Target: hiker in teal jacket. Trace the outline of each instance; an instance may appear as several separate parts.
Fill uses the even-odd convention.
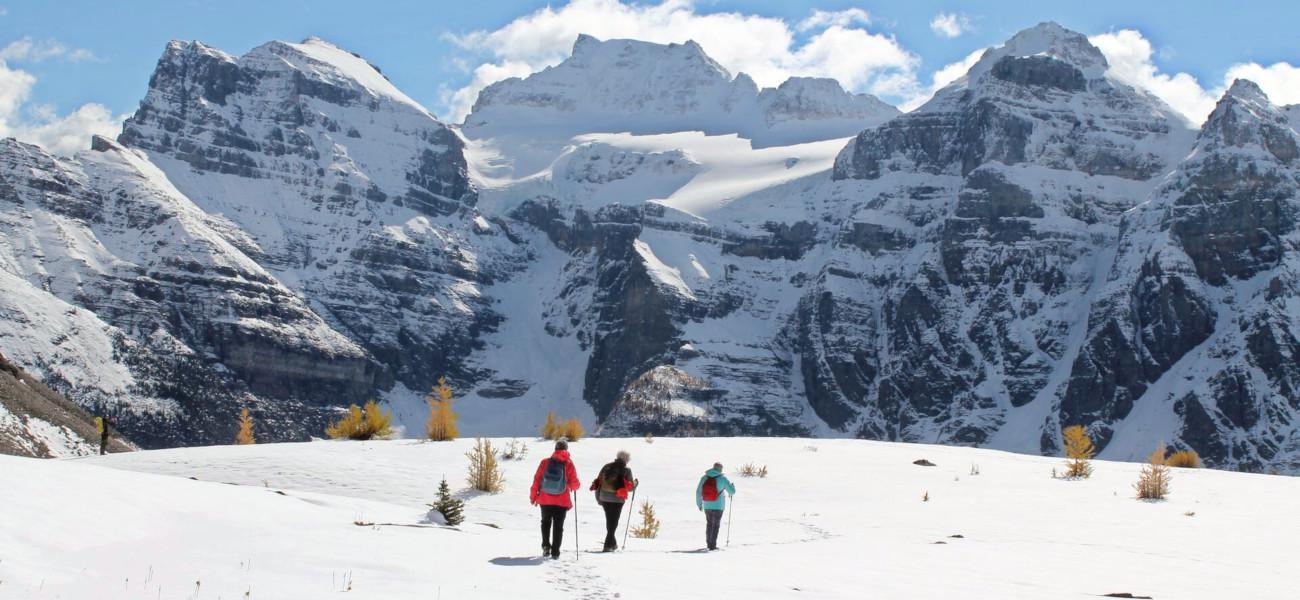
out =
[[[724,494],[735,495],[735,487],[722,472],[724,466],[720,463],[715,463],[712,469],[706,472],[697,485],[696,498],[697,507],[706,513],[706,537],[707,547],[710,551],[717,550],[717,540],[720,529],[722,517],[726,507],[726,498]]]

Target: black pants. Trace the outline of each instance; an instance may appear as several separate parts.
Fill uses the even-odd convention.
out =
[[[705,510],[706,518],[706,540],[708,549],[712,550],[717,549],[717,541],[721,527],[721,523],[724,512],[723,510]]]
[[[616,534],[623,506],[623,502],[599,502],[604,509],[607,533],[604,544],[606,550],[617,549],[617,538]]]
[[[543,545],[550,548],[552,557],[559,558],[563,537],[564,523],[568,509],[560,506],[542,505],[541,510],[541,529]]]

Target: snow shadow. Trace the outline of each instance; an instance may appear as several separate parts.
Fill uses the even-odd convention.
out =
[[[541,565],[545,559],[541,557],[496,557],[489,560],[491,564],[499,566],[534,566]]]

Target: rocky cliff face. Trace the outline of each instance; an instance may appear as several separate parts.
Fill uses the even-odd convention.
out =
[[[1090,319],[1087,341],[1074,365],[1062,405],[1062,417],[1089,423],[1120,447],[1140,444],[1125,426],[1128,421],[1154,416],[1160,433],[1193,448],[1213,462],[1257,469],[1293,462],[1297,443],[1292,429],[1297,409],[1297,315],[1295,311],[1297,230],[1297,134],[1288,120],[1252,82],[1237,81],[1221,100],[1201,131],[1194,151],[1149,200],[1125,216],[1118,255]]]
[[[267,430],[262,439],[299,439],[319,432],[335,407],[363,400],[398,384],[423,389],[441,374],[461,374],[477,329],[493,323],[477,294],[483,250],[469,251],[466,238],[474,235],[473,192],[459,138],[360,59],[317,39],[298,44],[272,42],[237,59],[198,43],[170,43],[151,80],[149,93],[120,136],[121,144],[97,139],[94,149],[66,162],[12,141],[4,147],[8,271],[41,292],[90,313],[106,339],[81,346],[109,345],[117,375],[86,380],[59,375],[69,364],[47,364],[48,381],[88,406],[111,405],[121,427],[144,445],[226,442],[239,406],[252,405]],[[104,368],[86,356],[75,362],[82,375]],[[52,362],[43,351],[21,355],[29,366]]]
[[[237,58],[195,42],[169,44],[143,102],[120,136],[68,161],[11,141],[0,147],[0,338],[12,358],[78,403],[110,412],[144,446],[227,441],[239,407],[254,406],[264,440],[317,434],[334,409],[373,395],[388,401],[402,423],[418,427],[425,414],[420,394],[440,375],[450,376],[467,433],[530,434],[551,409],[608,433],[818,435],[978,445],[1025,452],[1057,452],[1063,425],[1089,426],[1108,458],[1142,458],[1160,441],[1198,450],[1213,466],[1300,470],[1297,434],[1297,170],[1300,148],[1289,108],[1274,107],[1251,83],[1234,85],[1199,134],[1159,100],[1109,77],[1105,57],[1082,36],[1049,22],[1017,34],[919,109],[904,115],[828,80],[794,79],[768,91],[724,70],[696,45],[578,39],[573,57],[550,70],[488,87],[459,131],[437,121],[362,59],[319,40],[269,43]]]

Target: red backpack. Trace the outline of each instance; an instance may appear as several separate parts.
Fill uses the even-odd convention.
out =
[[[716,477],[707,477],[702,490],[702,500],[708,502],[713,502],[717,500],[719,496],[719,492]]]

